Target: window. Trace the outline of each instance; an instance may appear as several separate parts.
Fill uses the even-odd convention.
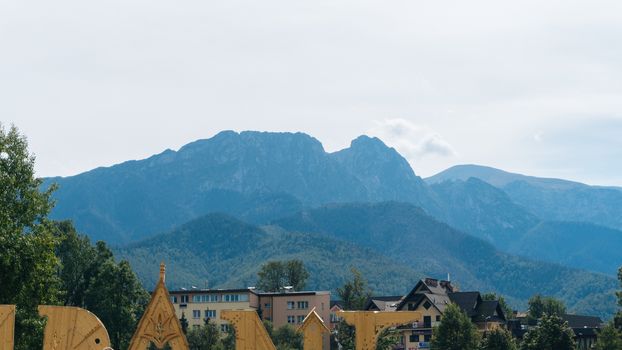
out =
[[[218,302],[220,300],[219,295],[215,294],[211,295],[209,295],[209,302]]]
[[[216,310],[205,310],[205,317],[208,318],[216,318]]]
[[[431,316],[424,316],[424,328],[430,328],[432,327],[431,322]]]
[[[441,320],[441,316],[440,315],[436,315],[436,322],[440,322]]]
[[[244,302],[248,301],[249,299],[247,294],[240,294],[239,297],[239,301]]]
[[[171,296],[170,298],[172,303],[176,304],[177,302],[177,296]]]
[[[228,324],[221,324],[220,326],[221,332],[226,333],[228,333],[230,328]]]
[[[236,294],[228,294],[224,295],[224,301],[227,302],[239,302],[240,300],[240,295]]]
[[[433,305],[428,301],[426,301],[423,306],[425,306],[423,307],[427,310]]]
[[[295,302],[293,301],[288,301],[287,304],[287,309],[292,310],[290,309],[294,309],[295,305]]]
[[[431,338],[431,335],[424,335],[424,341],[426,342],[430,342]]]
[[[295,316],[289,315],[287,317],[287,322],[290,324],[294,324],[295,322]]]
[[[192,298],[192,302],[195,303],[200,303],[201,301],[201,295],[193,295]]]
[[[199,310],[193,310],[193,318],[195,319],[199,319],[201,316],[201,311]]]
[[[300,309],[308,309],[308,301],[298,301],[297,304],[297,308]]]
[[[265,303],[264,306],[264,308],[268,309],[271,308],[271,304],[269,303]]]
[[[419,335],[411,334],[409,337],[409,342],[413,343],[418,342],[419,342]]]
[[[414,311],[415,309],[415,304],[411,303],[409,303],[408,306],[408,310],[410,311]]]
[[[297,317],[297,323],[303,323],[303,322],[305,318],[305,316],[300,315],[298,316]]]
[[[188,303],[188,295],[181,295],[181,303]]]

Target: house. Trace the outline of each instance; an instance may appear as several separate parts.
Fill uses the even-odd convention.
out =
[[[596,342],[598,333],[603,324],[602,320],[598,317],[590,316],[566,314],[561,316],[562,319],[566,321],[575,334],[575,339],[578,350],[584,350],[591,349]]]
[[[481,332],[505,326],[506,318],[498,301],[484,301],[479,292],[461,292],[448,281],[427,278],[419,281],[409,293],[402,297],[371,297],[366,306],[366,310],[395,311],[419,311],[422,315],[422,319],[409,325],[405,325],[398,327],[403,334],[399,348],[412,350],[429,348],[432,336],[433,328],[438,325],[447,306],[451,303],[458,305],[471,319]]]

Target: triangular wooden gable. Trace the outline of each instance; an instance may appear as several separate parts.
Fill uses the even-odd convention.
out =
[[[299,331],[303,332],[304,336],[303,349],[306,350],[321,350],[323,343],[323,333],[330,333],[330,330],[326,326],[324,322],[317,312],[315,306],[311,311],[305,318],[302,325],[299,327]]]
[[[162,349],[168,343],[172,350],[188,350],[189,346],[183,331],[179,320],[176,315],[174,307],[170,301],[170,297],[165,285],[165,267],[163,262],[160,267],[160,278],[149,303],[134,335],[130,343],[128,350],[145,350],[151,341],[157,348]]]

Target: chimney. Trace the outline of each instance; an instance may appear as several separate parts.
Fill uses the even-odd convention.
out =
[[[438,285],[438,280],[436,279],[430,278],[426,278],[425,280],[425,284],[426,284],[433,287],[437,287]]]

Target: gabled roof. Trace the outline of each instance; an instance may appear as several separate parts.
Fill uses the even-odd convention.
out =
[[[498,300],[482,300],[479,304],[473,317],[473,321],[478,322],[506,322],[506,317],[500,304]]]
[[[366,302],[364,310],[373,311],[394,311],[402,296],[376,296],[374,297],[370,297]]]
[[[476,314],[476,309],[482,300],[479,292],[457,292],[455,293],[449,293],[449,297],[452,302],[456,304],[470,317],[474,317]]]
[[[568,322],[569,326],[574,329],[575,328],[599,328],[602,326],[603,322],[599,317],[579,315],[566,314],[561,316],[562,319]]]
[[[404,309],[405,305],[410,302],[417,301],[417,295],[420,294],[447,295],[448,292],[452,292],[453,288],[449,282],[445,281],[440,281],[428,278],[424,280],[419,280],[413,289],[406,295],[400,300],[399,304],[396,305],[396,309],[400,310]]]

